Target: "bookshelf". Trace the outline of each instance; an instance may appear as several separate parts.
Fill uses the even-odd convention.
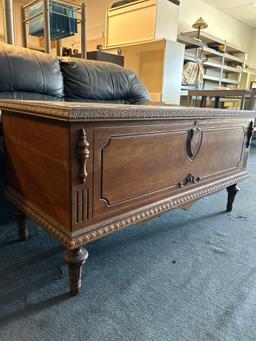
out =
[[[246,51],[225,40],[224,40],[201,31],[199,39],[197,39],[197,31],[190,31],[182,34],[178,36],[178,41],[185,45],[184,63],[188,61],[193,61],[202,63],[204,71],[203,82],[202,84],[198,84],[190,85],[190,89],[213,89],[225,87],[232,89],[239,89],[241,80],[241,77],[244,70],[247,57]],[[182,95],[187,95],[188,88],[188,84],[182,84]]]

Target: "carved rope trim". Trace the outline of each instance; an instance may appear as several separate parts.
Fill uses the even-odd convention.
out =
[[[203,118],[230,118],[228,119],[246,118],[253,119],[253,111],[224,110],[218,109],[186,108],[165,106],[138,105],[98,104],[80,104],[73,105],[66,102],[62,102],[58,105],[51,102],[44,102],[8,101],[0,100],[0,109],[5,110],[9,110],[22,113],[26,115],[41,116],[49,117],[57,119],[70,120],[99,120],[134,119],[138,120],[143,119],[181,119],[194,118],[198,119]]]
[[[55,225],[51,224],[16,197],[12,192],[6,191],[5,193],[7,198],[16,206],[20,209],[29,217],[36,222],[58,240],[71,250],[94,241],[116,231],[141,222],[148,219],[190,202],[198,199],[208,194],[213,193],[247,179],[249,175],[245,172],[227,180],[217,181],[215,184],[206,186],[203,188],[196,189],[189,193],[184,193],[172,199],[164,201],[160,204],[150,206],[146,209],[140,210],[137,213],[129,214],[125,217],[119,219],[114,222],[107,224],[89,228],[86,232],[80,235],[71,237],[67,236],[64,232],[60,231]]]

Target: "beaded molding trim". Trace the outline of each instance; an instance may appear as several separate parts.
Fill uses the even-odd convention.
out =
[[[52,224],[29,207],[16,197],[12,192],[8,191],[5,192],[6,196],[9,200],[29,217],[41,226],[69,249],[72,250],[96,240],[116,231],[141,222],[180,206],[187,203],[198,199],[204,196],[215,192],[247,179],[248,177],[247,173],[244,172],[240,174],[224,180],[216,181],[213,185],[208,185],[202,188],[195,189],[189,193],[185,193],[176,196],[172,199],[162,201],[160,204],[147,206],[148,208],[140,210],[136,213],[129,214],[123,217],[119,218],[115,221],[108,224],[103,224],[96,226],[88,227],[87,231],[80,235],[76,236],[69,236],[62,231],[58,229],[57,225]]]
[[[195,108],[181,107],[142,105],[98,104],[91,103],[85,104],[65,102],[39,102],[35,101],[29,102],[25,101],[5,100],[0,100],[0,109],[15,112],[19,112],[27,115],[48,117],[57,119],[68,120],[113,120],[126,119],[130,120],[151,119],[185,119],[189,118],[193,119],[214,118],[227,118],[231,119],[244,118],[254,119],[253,111],[226,110],[216,109]]]

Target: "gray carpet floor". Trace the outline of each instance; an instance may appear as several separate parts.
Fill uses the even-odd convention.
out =
[[[31,341],[76,340],[101,341],[211,341],[239,341],[256,340],[256,215],[255,204],[256,182],[256,146],[252,147],[249,162],[250,180],[241,184],[235,207],[231,213],[224,213],[226,202],[226,195],[225,191],[200,200],[189,211],[175,210],[142,225],[127,229],[98,241],[88,246],[89,258],[85,267],[81,295],[72,298],[67,294],[68,286],[67,268],[62,257],[63,247],[33,222],[29,222],[31,236],[27,242],[19,242],[16,226],[12,220],[4,218],[3,207],[0,234],[0,341]]]

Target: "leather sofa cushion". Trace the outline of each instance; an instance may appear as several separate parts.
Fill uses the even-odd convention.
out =
[[[0,92],[9,92],[12,94],[18,91],[35,93],[53,96],[57,98],[62,98],[64,93],[63,79],[60,68],[59,61],[55,58],[47,54],[20,47],[4,44],[0,45]],[[34,99],[30,98],[26,97],[26,99]]]
[[[148,103],[149,99],[149,95],[147,90],[143,84],[134,73],[119,66],[111,63],[71,58],[63,58],[61,61],[61,68],[64,79],[64,83],[65,99],[69,101],[83,101],[87,100],[100,102],[99,101],[109,102],[108,101],[123,103],[132,104]]]

